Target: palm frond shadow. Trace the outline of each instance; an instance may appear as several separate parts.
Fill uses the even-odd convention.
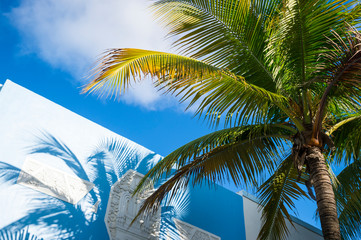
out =
[[[69,239],[103,239],[107,232],[104,221],[107,205],[107,201],[112,185],[129,169],[134,169],[143,172],[148,171],[149,163],[159,160],[160,156],[154,153],[137,151],[137,147],[135,144],[119,138],[103,138],[93,149],[87,158],[83,160],[79,159],[76,154],[62,141],[50,133],[42,131],[31,146],[27,147],[27,150],[30,155],[43,154],[47,154],[60,159],[71,169],[73,173],[83,179],[93,183],[94,187],[90,192],[75,205],[65,202],[59,199],[23,186],[21,186],[23,195],[32,200],[24,216],[1,229],[9,240],[21,235],[18,234],[29,227],[33,233],[35,229],[39,237],[53,238],[59,237]],[[165,210],[163,216],[171,218],[176,217],[181,218],[182,212],[186,212],[186,207],[189,200],[186,192],[185,191],[166,205],[174,210],[170,212]],[[0,162],[0,182],[15,185],[21,172],[20,169],[8,163]],[[174,226],[174,222],[162,219],[162,224],[170,229]],[[95,212],[92,208],[97,203],[97,208]],[[29,176],[35,179],[34,176]]]
[[[3,184],[7,184],[11,185],[16,184],[17,180],[18,177],[21,170],[18,168],[10,164],[4,162],[0,162],[0,182]]]
[[[160,209],[162,210],[161,218],[160,239],[180,240],[185,238],[180,228],[179,230],[176,224],[175,219],[181,219],[189,213],[189,205],[190,199],[189,188],[185,188],[185,190],[175,192],[172,198],[170,193],[164,200],[162,204],[164,206]]]
[[[80,161],[67,145],[57,138],[49,133],[42,131],[36,138],[36,144],[29,147],[29,154],[43,153],[53,155],[51,156],[57,157],[63,160],[72,171],[78,176],[86,180],[89,180],[85,171]]]
[[[127,144],[116,139],[103,140],[100,144],[86,161],[81,161],[77,156],[64,142],[47,132],[41,132],[32,145],[27,148],[29,154],[47,154],[62,159],[67,166],[72,170],[74,174],[85,180],[90,181],[94,183],[94,188],[82,199],[75,205],[64,202],[58,199],[39,192],[26,188],[32,203],[25,216],[14,222],[4,227],[3,230],[16,234],[30,224],[40,229],[42,227],[54,229],[53,234],[64,236],[68,239],[91,238],[102,239],[107,231],[104,223],[104,219],[107,201],[106,200],[109,195],[111,186],[117,180],[119,175],[129,167],[135,167],[130,162],[138,162],[141,160]],[[0,162],[0,182],[12,185],[16,184],[21,169],[4,162]],[[98,202],[97,214],[88,209]],[[123,159],[127,159],[127,161],[118,161]],[[110,161],[104,161],[110,157]]]
[[[0,230],[0,239],[7,240],[43,240],[43,238],[39,238],[31,233],[28,229],[23,229],[23,230],[15,232],[11,232],[4,230]]]

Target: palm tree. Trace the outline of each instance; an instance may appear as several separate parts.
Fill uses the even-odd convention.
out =
[[[165,173],[173,175],[143,204],[142,211],[153,211],[170,191],[206,180],[220,182],[231,180],[238,186],[244,183],[258,187],[263,210],[263,223],[258,239],[283,238],[288,235],[284,216],[289,219],[288,209],[293,209],[295,198],[314,196],[310,187],[314,188],[324,239],[331,239],[351,238],[360,233],[351,229],[360,224],[360,180],[349,174],[360,168],[360,127],[361,111],[360,107],[361,89],[361,35],[356,29],[361,20],[361,7],[359,1],[352,0],[158,0],[152,6],[156,16],[167,28],[181,55],[138,49],[111,49],[104,54],[93,73],[91,82],[84,88],[84,92],[97,92],[102,95],[120,95],[132,82],[150,76],[158,89],[181,97],[180,101],[190,101],[189,106],[197,105],[196,115],[202,116],[215,126],[224,121],[225,128],[197,139],[172,152],[150,170],[145,177],[158,181]],[[335,178],[330,167],[331,163],[342,163],[347,167],[343,172],[340,181]],[[172,166],[177,166],[177,171],[171,172]],[[353,214],[356,220],[346,219]],[[262,181],[268,175],[269,179]]]

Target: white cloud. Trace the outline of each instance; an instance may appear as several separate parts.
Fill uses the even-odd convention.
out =
[[[148,8],[152,1],[147,0],[59,0],[22,0],[20,6],[12,10],[8,15],[23,37],[22,49],[23,53],[34,53],[40,58],[49,63],[54,67],[70,72],[77,80],[82,81],[89,71],[92,65],[100,54],[109,48],[130,47],[166,51],[170,51],[170,43],[164,40],[165,32],[154,20]],[[173,98],[163,96],[158,93],[148,81],[138,86],[133,87],[122,100],[128,103],[138,105],[151,109],[157,109],[169,106],[163,102],[175,102]]]
[[[129,90],[123,97],[123,99],[127,104],[140,105],[144,107],[149,110],[156,110],[163,109],[176,106],[176,109],[180,110],[185,108],[185,106],[179,105],[177,100],[174,97],[163,95],[154,88],[152,83],[150,79],[146,79],[146,80],[134,86],[131,86]]]

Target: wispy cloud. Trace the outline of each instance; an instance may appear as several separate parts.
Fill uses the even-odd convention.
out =
[[[149,7],[152,1],[146,0],[63,0],[22,0],[19,6],[13,9],[8,15],[11,20],[22,36],[22,52],[34,54],[54,67],[71,73],[77,81],[82,81],[98,57],[107,49],[112,48],[127,47],[166,51],[170,51],[170,43],[165,40],[165,31],[156,23],[151,14]],[[173,98],[164,96],[157,92],[149,81],[132,87],[123,98],[126,103],[139,105],[149,109],[156,109],[168,107],[176,102]]]

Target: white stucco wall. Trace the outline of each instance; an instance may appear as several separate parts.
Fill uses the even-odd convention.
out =
[[[27,153],[29,142],[31,142],[43,132],[48,132],[60,139],[73,149],[70,149],[77,153],[77,157],[81,159],[88,156],[90,151],[98,144],[100,139],[113,137],[121,139],[126,139],[91,121],[74,113],[67,109],[8,80],[7,80],[0,92],[0,121],[1,125],[0,144],[0,161],[10,162],[17,167],[21,167]],[[66,166],[55,161],[50,164],[67,172]],[[131,143],[144,150],[146,154],[149,150],[127,139]]]
[[[243,197],[244,211],[245,222],[246,238],[248,240],[256,240],[261,227],[261,209],[259,208],[259,204],[244,194],[240,193]],[[295,229],[286,218],[286,223],[288,228],[290,232],[288,238],[290,240],[322,240],[323,238],[317,230],[312,227],[312,230],[300,224],[293,222]],[[300,222],[302,220],[297,220]]]

